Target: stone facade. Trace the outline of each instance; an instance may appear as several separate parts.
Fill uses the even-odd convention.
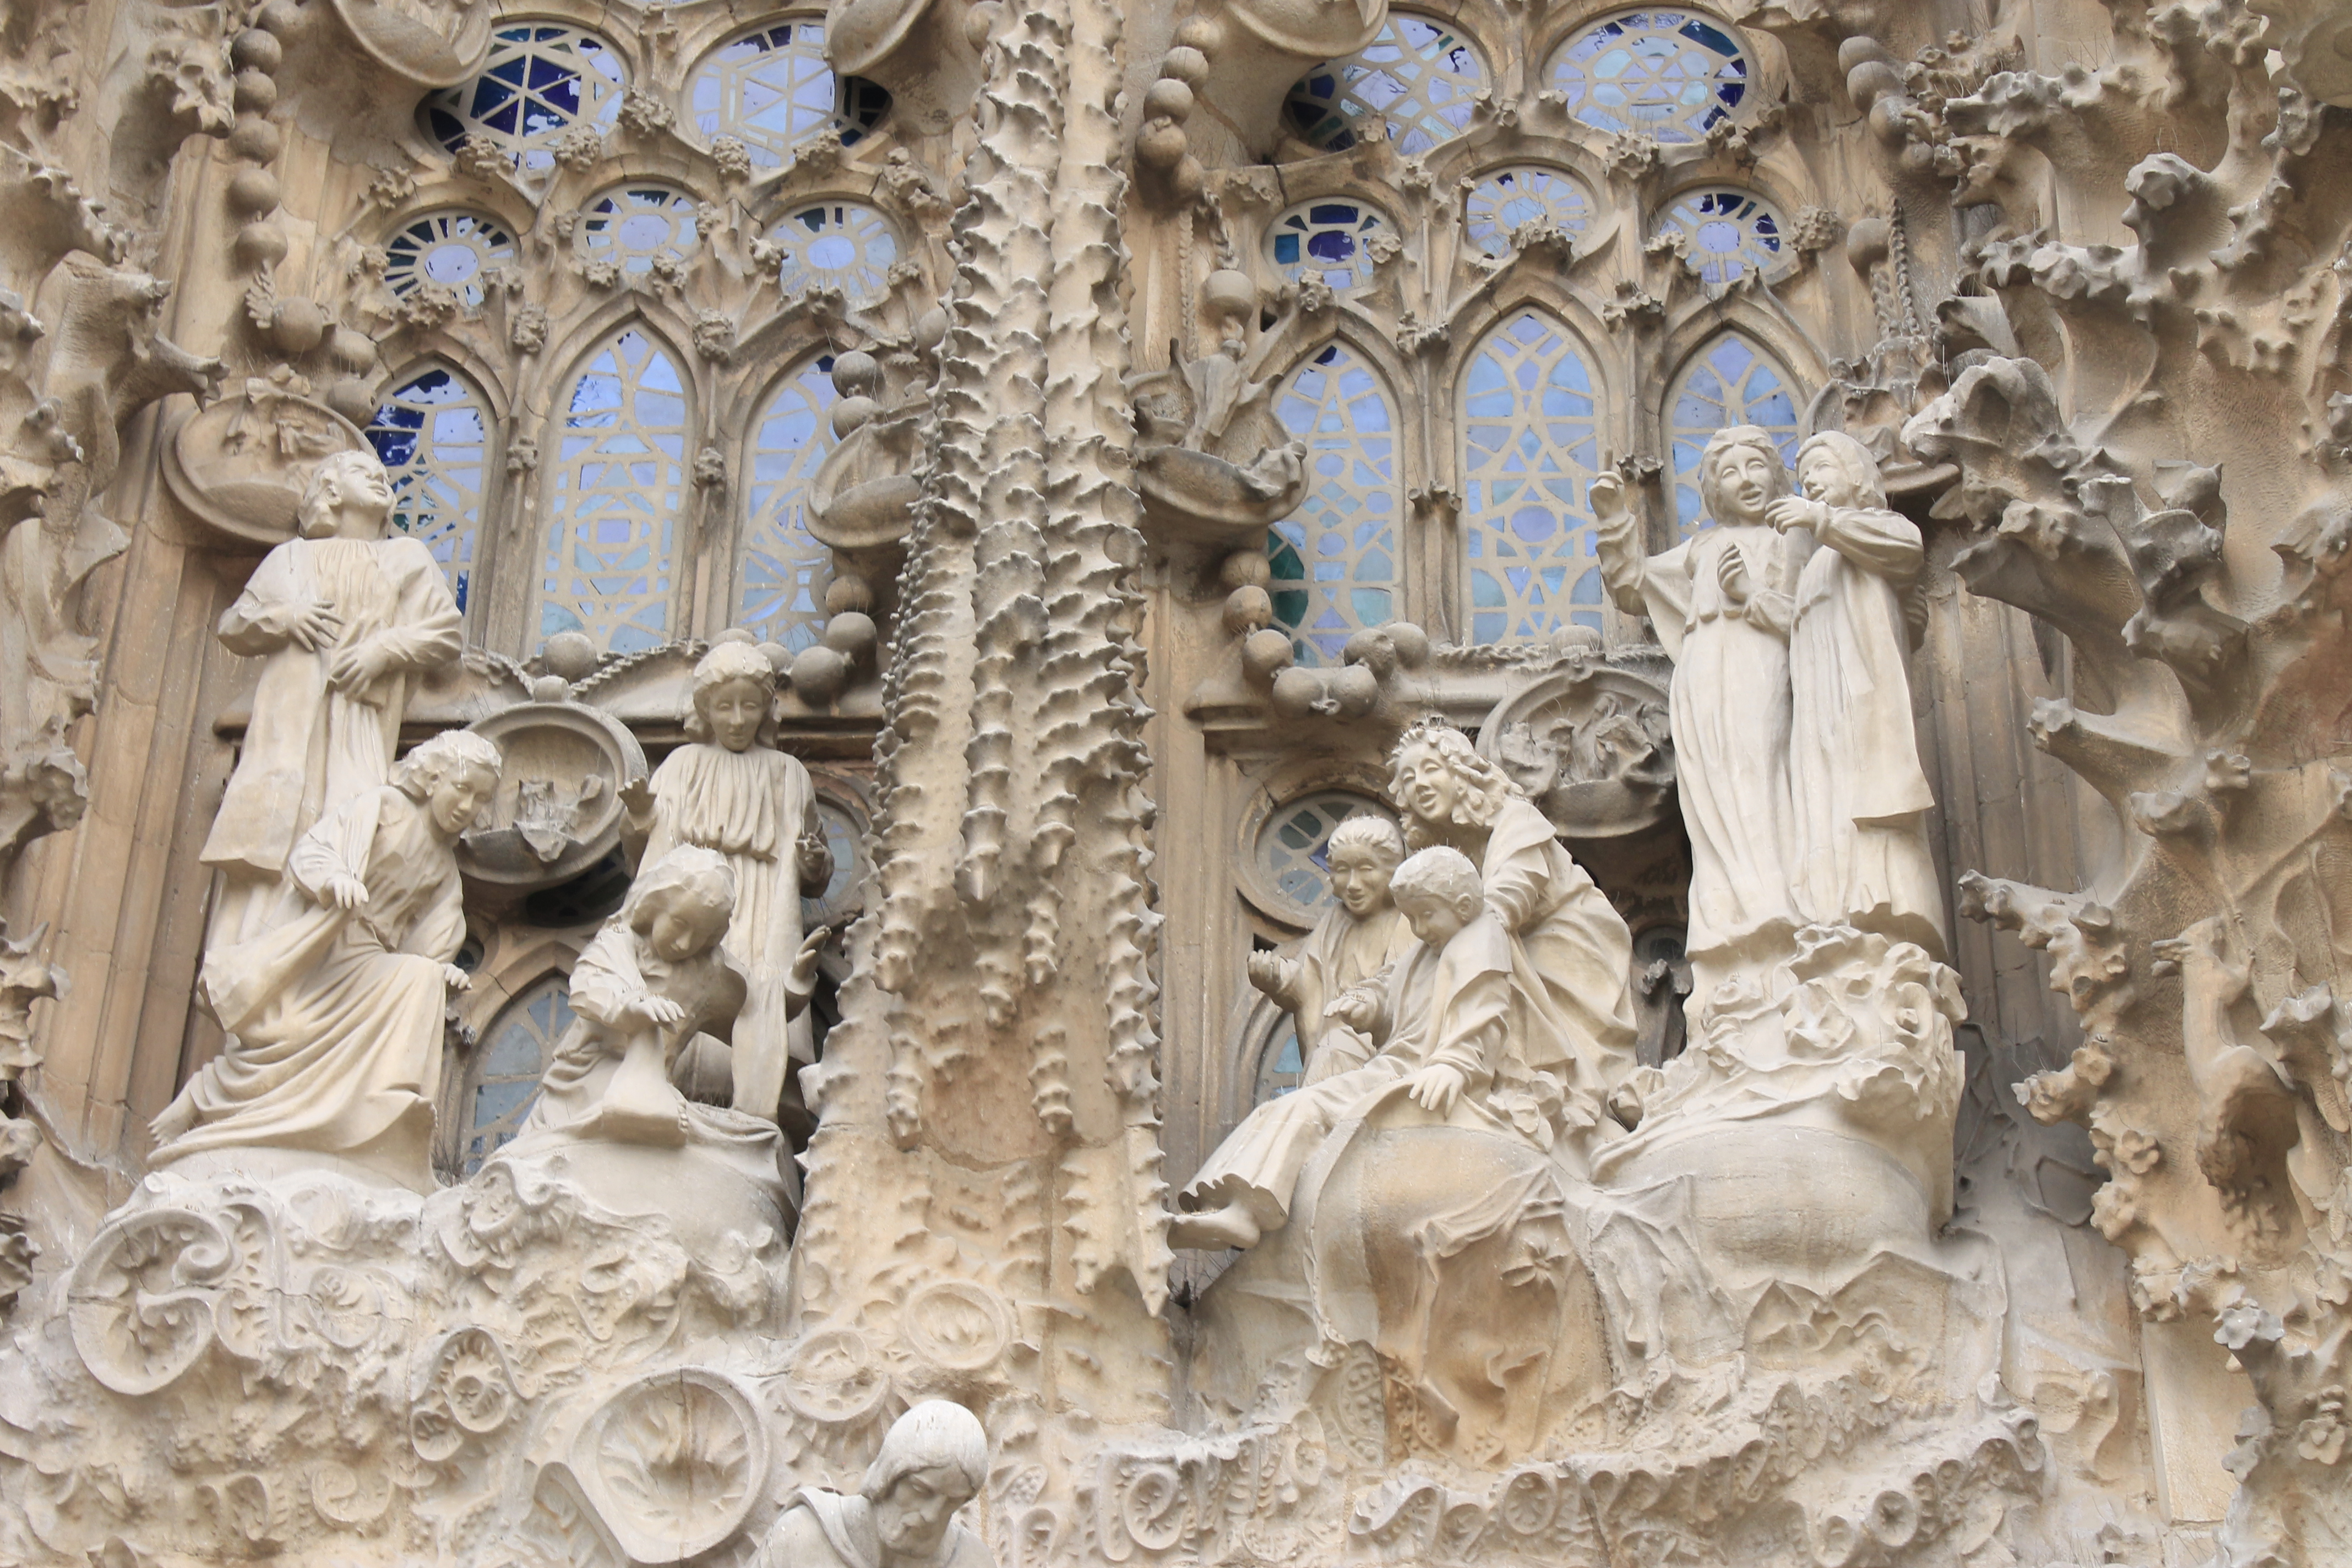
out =
[[[2318,5],[1505,5],[712,0],[14,0],[0,57],[0,1563],[137,1564],[1504,1564],[2336,1568],[2351,1563],[2352,920],[2351,22]]]

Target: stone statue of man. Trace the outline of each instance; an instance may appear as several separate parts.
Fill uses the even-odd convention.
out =
[[[306,830],[341,803],[386,784],[403,717],[422,672],[454,662],[462,647],[462,619],[445,574],[423,542],[406,535],[385,536],[394,491],[382,463],[369,451],[344,451],[325,458],[308,482],[298,513],[298,537],[271,550],[218,625],[219,639],[235,653],[264,659],[241,754],[201,858],[225,873],[226,884],[210,939],[216,946],[255,935],[294,844]]]
[[[894,1422],[854,1496],[810,1487],[793,1493],[762,1542],[752,1568],[992,1568],[993,1558],[979,1536],[955,1522],[952,1515],[981,1490],[987,1474],[987,1439],[978,1419],[961,1406],[944,1400],[927,1400],[914,1405]]]

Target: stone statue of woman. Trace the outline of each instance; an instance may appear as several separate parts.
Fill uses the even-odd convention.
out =
[[[1699,489],[1713,525],[1662,554],[1644,557],[1620,479],[1606,472],[1591,487],[1602,576],[1620,609],[1649,616],[1675,665],[1670,704],[1678,790],[1693,858],[1686,949],[1704,977],[1742,956],[1759,957],[1787,939],[1796,924],[1788,868],[1794,839],[1787,770],[1790,720],[1789,669],[1794,559],[1790,542],[1766,521],[1769,505],[1787,492],[1787,475],[1769,431],[1743,425],[1717,431],[1701,455]]]
[[[1847,924],[1918,944],[1938,958],[1946,952],[1942,895],[1927,837],[1926,815],[1935,803],[1916,738],[1908,678],[1908,617],[1924,557],[1918,527],[1886,506],[1876,462],[1862,444],[1841,433],[1809,437],[1797,456],[1801,495],[1775,500],[1767,511],[1770,525],[1794,539],[1809,532],[1815,544],[1797,577],[1790,658],[1792,701],[1789,763],[1796,837],[1793,861],[1800,912],[1810,921]]]

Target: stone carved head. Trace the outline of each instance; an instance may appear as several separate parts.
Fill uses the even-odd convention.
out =
[[[755,742],[761,726],[765,722],[777,685],[776,672],[768,658],[750,643],[731,641],[716,645],[697,665],[692,677],[692,707],[683,724],[690,740],[720,744],[730,751],[741,752]]]
[[[734,870],[723,856],[705,847],[688,845],[673,849],[643,869],[630,890],[628,906],[630,928],[646,941],[663,959],[675,963],[705,952],[723,937],[732,919],[737,892]]]
[[[1323,847],[1333,894],[1349,916],[1360,921],[1379,911],[1390,902],[1391,879],[1406,852],[1402,831],[1385,816],[1368,812],[1350,816],[1335,830]]]
[[[1885,509],[1887,500],[1877,461],[1861,442],[1841,432],[1822,432],[1807,438],[1800,447],[1796,465],[1800,488],[1807,496],[1836,507]]]
[[[1771,433],[1756,426],[1735,426],[1718,430],[1710,437],[1700,458],[1699,490],[1706,514],[1719,525],[1761,525],[1767,506],[1789,492],[1789,479]]]
[[[1448,722],[1433,718],[1417,721],[1404,731],[1391,755],[1391,798],[1407,816],[1406,847],[1416,850],[1446,841],[1446,827],[1490,827],[1507,800],[1525,794],[1496,764],[1479,755],[1466,736]]]
[[[860,1495],[873,1510],[873,1521],[887,1552],[901,1558],[927,1558],[937,1554],[957,1509],[977,1493],[986,1479],[987,1437],[978,1419],[965,1407],[941,1399],[919,1402],[894,1422],[861,1482]]]
[[[1449,847],[1440,846],[1420,850],[1403,862],[1391,881],[1392,896],[1411,924],[1417,938],[1431,947],[1442,946],[1479,913],[1484,902],[1483,883],[1476,866],[1465,855]]]
[[[445,731],[419,745],[393,768],[391,783],[411,799],[424,804],[440,829],[452,837],[473,824],[497,787],[503,766],[503,753],[494,742],[470,731]]]
[[[297,515],[298,532],[308,540],[338,537],[382,538],[393,500],[393,488],[383,464],[372,451],[344,449],[323,458],[306,483]],[[347,531],[346,517],[365,525],[364,531]]]

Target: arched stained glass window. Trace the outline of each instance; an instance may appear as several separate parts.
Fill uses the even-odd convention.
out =
[[[1687,192],[1672,200],[1661,229],[1678,231],[1684,237],[1685,263],[1701,280],[1718,292],[1749,273],[1767,278],[1779,273],[1792,255],[1781,216],[1759,197],[1738,189],[1717,188]]]
[[[593,354],[573,383],[562,415],[560,444],[551,484],[540,626],[541,638],[564,630],[583,630],[604,648],[622,653],[647,650],[667,640],[677,518],[685,500],[688,405],[681,370],[641,329],[625,328]]]
[[[1374,371],[1355,353],[1333,343],[1292,374],[1276,401],[1276,414],[1285,429],[1308,447],[1309,490],[1297,510],[1272,529],[1267,545],[1274,580],[1270,584],[1276,619],[1292,633],[1302,664],[1338,664],[1349,635],[1397,618],[1398,525],[1402,500],[1397,466],[1397,419],[1394,407]]]
[[[826,58],[823,19],[814,17],[772,24],[730,41],[707,57],[692,76],[688,106],[698,131],[706,140],[729,135],[743,142],[755,166],[780,167],[798,146],[829,128],[838,130],[845,144],[855,144],[877,123],[889,105],[889,95],[877,84],[857,78],[837,79]]]
[[[1378,118],[1401,156],[1415,156],[1467,130],[1475,95],[1489,84],[1486,63],[1461,32],[1437,20],[1394,12],[1370,44],[1356,56],[1321,65],[1293,87],[1286,106],[1291,121],[1304,140],[1322,152],[1339,151],[1356,145],[1363,120]]]
[[[1591,195],[1580,181],[1559,171],[1537,166],[1501,170],[1478,178],[1465,198],[1465,234],[1473,247],[1493,258],[1507,257],[1516,249],[1515,236],[1529,225],[1551,226],[1572,237],[1580,237],[1591,224],[1594,209]]]
[[[632,185],[596,198],[580,216],[573,236],[576,254],[584,261],[615,263],[624,272],[641,275],[650,270],[658,257],[682,262],[693,252],[698,241],[696,202],[684,193],[661,184]]]
[[[1520,310],[1496,328],[1473,353],[1464,377],[1461,426],[1465,496],[1463,517],[1469,641],[1481,644],[1535,640],[1569,623],[1600,629],[1602,595],[1586,491],[1598,465],[1594,378],[1563,327],[1538,311]]]
[[[824,595],[834,575],[831,551],[808,531],[805,517],[807,486],[833,443],[829,414],[837,394],[831,379],[832,356],[821,356],[786,376],[778,385],[755,428],[751,447],[737,624],[796,652],[816,643],[825,619]]]
[[[872,303],[883,298],[888,288],[888,273],[899,256],[896,237],[887,220],[872,208],[855,203],[830,201],[812,204],[787,216],[769,236],[778,253],[778,285],[790,297],[810,288],[836,288],[852,303]]]
[[[1793,468],[1800,438],[1793,381],[1768,353],[1743,334],[1728,331],[1708,342],[1686,363],[1670,398],[1668,416],[1678,522],[1685,535],[1706,521],[1698,485],[1700,458],[1709,437],[1721,428],[1740,425],[1757,425],[1771,432],[1787,465]]]
[[[565,976],[551,975],[521,993],[498,1015],[479,1047],[467,1075],[463,1110],[467,1122],[461,1155],[463,1175],[473,1176],[491,1155],[518,1134],[534,1101],[541,1078],[553,1058],[556,1045],[573,1019]]]
[[[1328,790],[1295,798],[1273,812],[1257,832],[1255,848],[1265,879],[1308,921],[1318,918],[1335,902],[1328,882],[1328,842],[1334,832],[1349,818],[1365,813],[1395,821],[1393,813],[1366,795],[1341,790]]]
[[[458,608],[467,607],[488,475],[489,414],[484,399],[469,383],[448,369],[435,365],[403,380],[376,411],[365,433],[389,474],[394,492],[391,527],[423,540],[448,576]]]
[[[1555,57],[1550,73],[1552,85],[1566,96],[1569,111],[1585,124],[1604,132],[1638,132],[1664,143],[1694,143],[1742,101],[1752,76],[1750,64],[1729,28],[1695,12],[1659,9],[1630,12],[1606,18],[1580,32]]]
[[[1371,264],[1365,242],[1384,226],[1381,213],[1367,205],[1346,199],[1303,204],[1282,215],[1267,231],[1268,257],[1284,277],[1295,281],[1309,271],[1317,271],[1330,288],[1343,292],[1370,282]]]
[[[386,244],[385,284],[395,296],[405,297],[429,284],[449,289],[467,310],[478,308],[484,301],[485,274],[495,268],[513,264],[517,255],[516,240],[495,220],[477,213],[456,211],[429,215],[404,225]]]
[[[498,28],[482,73],[470,83],[429,95],[421,108],[427,130],[452,153],[469,134],[487,137],[525,175],[542,175],[555,167],[554,142],[571,126],[583,123],[601,132],[615,122],[627,79],[620,56],[604,40],[576,27],[552,23],[524,23]]]

